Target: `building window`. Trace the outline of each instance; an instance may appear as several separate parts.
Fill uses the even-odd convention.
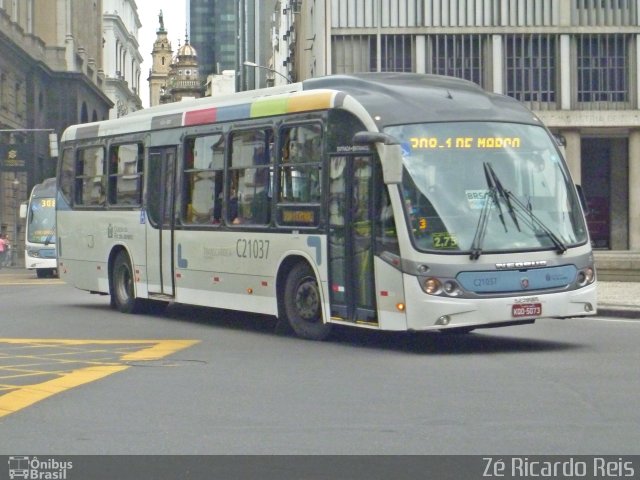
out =
[[[25,113],[24,110],[25,105],[22,101],[22,82],[16,82],[14,88],[14,111],[17,117],[23,118]]]
[[[587,26],[608,26],[627,25],[632,26],[637,24],[638,6],[636,0],[574,0],[571,13],[572,15],[572,25]]]
[[[484,86],[483,73],[483,47],[486,41],[486,37],[482,35],[436,35],[428,37],[428,56],[427,67],[429,73],[451,76],[465,79]]]
[[[332,44],[332,72],[336,74],[342,74],[377,71],[377,60],[376,35],[334,35],[331,40]]]
[[[556,71],[557,45],[556,36],[548,35],[507,35],[505,39],[505,66],[506,94],[523,102],[552,103],[556,101]]]
[[[410,35],[381,35],[381,71],[386,72],[411,72],[413,63],[413,40],[414,36]]]
[[[0,107],[4,109],[7,109],[6,98],[5,100],[6,90],[6,76],[4,73],[0,73]]]
[[[596,35],[586,34],[577,36],[578,103],[590,103],[596,106],[600,103],[607,103],[606,108],[615,108],[616,102],[619,108],[626,108],[626,104],[629,100],[629,65],[628,36],[616,34],[610,35]]]

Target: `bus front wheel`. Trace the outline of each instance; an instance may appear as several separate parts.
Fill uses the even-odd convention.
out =
[[[331,331],[331,325],[323,322],[322,309],[322,299],[317,280],[310,266],[305,263],[298,263],[288,274],[285,285],[283,302],[286,319],[296,334],[303,338],[313,340],[322,340],[328,337]]]
[[[126,252],[122,251],[117,254],[114,262],[112,271],[111,292],[111,304],[122,313],[134,313],[140,309],[140,302],[136,300],[135,296],[134,279],[133,270],[128,256]]]

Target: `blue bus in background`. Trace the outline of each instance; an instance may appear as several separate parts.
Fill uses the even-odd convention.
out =
[[[50,178],[33,187],[28,203],[21,213],[21,217],[26,218],[25,245],[25,267],[31,270],[35,269],[39,278],[53,277],[57,275],[56,230],[56,178]]]

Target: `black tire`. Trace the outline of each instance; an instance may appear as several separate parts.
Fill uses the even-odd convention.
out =
[[[140,311],[142,303],[135,298],[134,276],[130,261],[127,253],[122,251],[117,254],[113,266],[111,284],[111,305],[123,313],[135,313]]]
[[[317,280],[310,266],[306,263],[298,263],[289,273],[285,283],[283,303],[284,307],[284,317],[294,331],[299,337],[311,340],[325,340],[331,332],[331,325],[323,322],[322,307],[322,299]]]
[[[56,269],[36,269],[37,278],[53,278],[57,277],[56,273]]]

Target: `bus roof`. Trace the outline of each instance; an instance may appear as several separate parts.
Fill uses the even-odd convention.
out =
[[[35,198],[54,197],[56,196],[56,177],[51,177],[53,178],[48,178],[42,181],[42,183],[35,185],[32,190],[31,196]]]
[[[351,97],[361,104],[380,129],[389,125],[442,121],[499,121],[540,124],[539,120],[524,106],[512,98],[487,92],[472,82],[452,77],[411,73],[364,73],[348,75],[337,75],[315,78],[288,85],[209,97],[157,106],[135,112],[119,119],[71,126],[64,132],[61,141],[65,141],[212,123],[241,120],[300,112],[338,108],[346,108],[344,104],[355,105],[346,97]]]
[[[541,124],[537,117],[521,103],[510,97],[488,92],[475,83],[459,78],[435,75],[410,73],[363,73],[359,74],[329,76],[310,79],[303,82],[304,89],[325,88],[339,90],[352,96],[362,104],[380,127],[391,125],[414,123],[457,121],[499,121],[534,124]]]

